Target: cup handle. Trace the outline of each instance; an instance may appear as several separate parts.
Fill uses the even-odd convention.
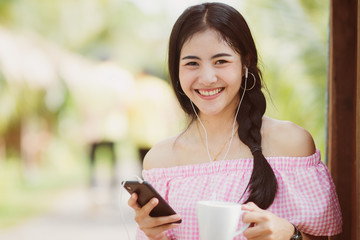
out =
[[[233,237],[234,237],[244,232],[250,225],[250,223],[247,223],[237,231],[235,233]],[[244,210],[243,210],[241,214],[241,218],[242,217],[243,213],[248,212],[250,211]]]

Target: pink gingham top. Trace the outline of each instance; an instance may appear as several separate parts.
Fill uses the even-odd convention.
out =
[[[179,227],[170,230],[166,233],[170,239],[199,240],[198,224],[196,214],[196,202],[200,200],[212,200],[214,191],[217,200],[242,203],[247,199],[248,193],[241,197],[249,181],[253,166],[253,159],[239,159],[218,161],[211,163],[206,163],[165,168],[156,168],[142,171],[144,179],[152,184],[182,218],[182,222]],[[274,171],[278,182],[278,191],[273,203],[268,210],[280,217],[286,218],[290,222],[296,225],[304,233],[317,236],[328,236],[335,235],[341,232],[342,224],[342,217],[334,185],[328,170],[321,160],[320,153],[318,149],[313,155],[306,157],[266,157]],[[137,229],[137,240],[148,239],[142,231]],[[242,234],[234,239],[246,239]]]

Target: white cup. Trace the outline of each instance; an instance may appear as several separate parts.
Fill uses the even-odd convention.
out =
[[[241,209],[241,204],[227,202],[215,201],[197,201],[197,214],[199,227],[200,237],[201,240],[232,240],[235,236],[240,234],[248,228],[250,224],[248,223],[243,226],[237,231],[237,227],[241,219],[244,212],[247,212]]]

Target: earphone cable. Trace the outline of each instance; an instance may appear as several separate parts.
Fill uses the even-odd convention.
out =
[[[124,188],[126,181],[124,180],[125,181],[121,181],[121,190],[120,188],[119,195],[118,206],[120,210],[120,215],[122,224],[124,227],[125,228],[128,240],[132,240],[131,239],[128,227],[127,227],[125,219],[123,210],[122,209],[122,204],[123,198],[122,194],[124,190],[125,192]],[[138,181],[139,183],[143,183],[143,180],[139,177],[135,175],[132,177],[135,177]]]

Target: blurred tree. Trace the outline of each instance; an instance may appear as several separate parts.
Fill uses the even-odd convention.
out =
[[[243,11],[254,34],[263,66],[264,80],[268,87],[270,93],[267,114],[276,118],[293,121],[311,132],[319,149],[324,153],[325,143],[326,80],[327,72],[328,27],[329,1],[315,0],[306,0],[290,1],[284,0],[272,1],[257,0],[253,1],[247,1]]]
[[[278,118],[290,120],[310,130],[320,148],[324,150],[325,122],[325,100],[327,53],[327,41],[329,1],[315,0],[279,1],[253,0],[239,3],[239,9],[246,17],[254,35],[264,67],[264,78],[267,83],[273,98],[274,107],[269,103],[268,114]],[[149,70],[162,78],[167,79],[165,67],[166,57],[167,41],[171,26],[169,14],[165,11],[153,13],[145,12],[130,0],[96,0],[92,1],[84,0],[22,0],[10,1],[2,0],[0,4],[0,20],[1,24],[19,31],[34,31],[56,43],[90,58],[101,59],[111,59],[126,68],[134,72],[145,69]]]
[[[106,0],[97,0],[93,1],[81,0],[54,0],[50,1],[42,0],[18,0],[16,1],[7,1],[0,5],[0,11],[6,14],[0,16],[0,22],[9,27],[14,28],[20,31],[34,31],[52,41],[71,50],[91,58],[106,60],[110,59],[118,62],[126,68],[135,72],[145,69],[150,69],[159,75],[164,76],[165,48],[168,36],[168,32],[162,30],[169,24],[163,19],[166,18],[166,13],[155,15],[147,15],[138,8],[132,1],[122,0],[118,1]]]

